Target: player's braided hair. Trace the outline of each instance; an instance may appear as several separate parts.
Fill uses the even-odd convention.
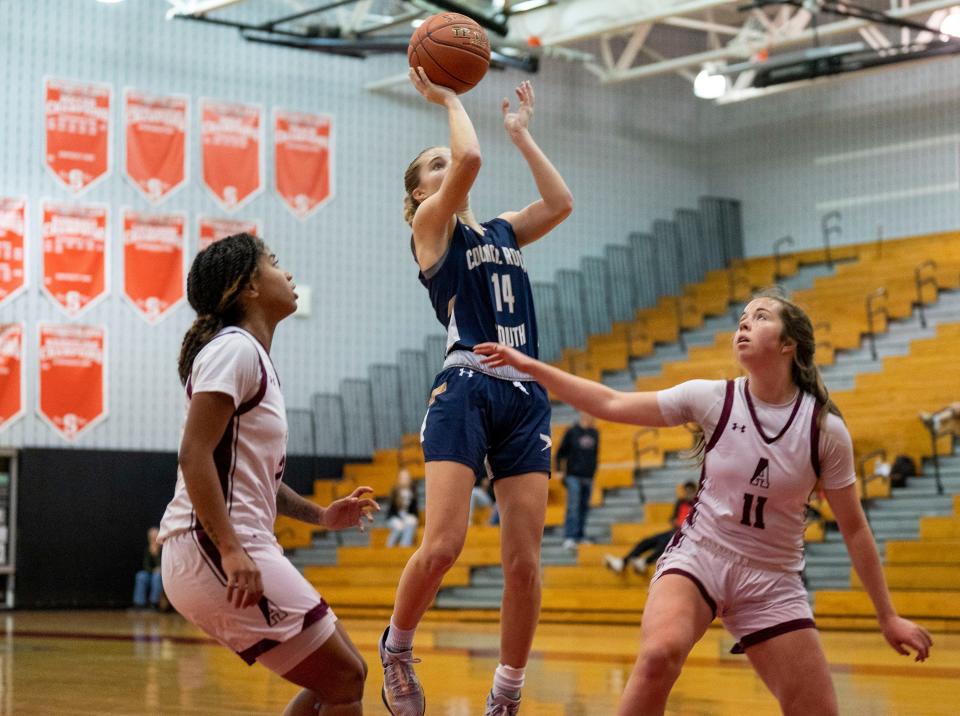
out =
[[[191,265],[187,280],[187,293],[188,301],[198,315],[183,338],[178,364],[178,369],[181,382],[185,385],[191,371],[193,360],[200,351],[224,326],[235,325],[243,318],[242,307],[239,300],[240,292],[255,274],[259,258],[266,250],[262,240],[249,234],[241,233],[215,242],[198,254]]]

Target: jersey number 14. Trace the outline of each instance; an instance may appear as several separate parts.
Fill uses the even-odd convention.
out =
[[[494,293],[497,312],[503,312],[504,303],[508,306],[509,313],[514,313],[515,298],[513,292],[511,278],[509,274],[500,275],[495,273],[491,275],[491,280],[493,284]]]

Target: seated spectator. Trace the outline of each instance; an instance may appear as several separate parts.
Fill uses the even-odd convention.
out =
[[[413,485],[409,471],[404,468],[398,472],[397,482],[390,492],[390,502],[387,517],[387,523],[391,530],[386,543],[387,547],[399,546],[406,547],[413,545],[419,521],[419,512],[416,491]]]
[[[688,481],[683,484],[683,495],[676,500],[671,518],[672,528],[639,541],[624,557],[619,558],[611,554],[604,555],[603,560],[604,565],[619,575],[623,572],[628,563],[637,574],[645,574],[650,563],[655,563],[666,549],[676,530],[680,528],[693,506],[696,499],[697,487],[693,481]]]
[[[157,541],[159,531],[158,527],[151,527],[147,532],[147,545],[144,552],[142,567],[135,575],[135,584],[133,596],[133,605],[138,608],[147,608],[149,599],[149,606],[156,608],[160,607],[163,596],[161,573],[161,547]]]

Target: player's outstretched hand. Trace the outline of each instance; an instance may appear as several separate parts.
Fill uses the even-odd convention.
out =
[[[480,344],[474,347],[474,352],[487,357],[482,359],[482,363],[489,367],[511,366],[525,372],[532,366],[534,361],[528,356],[503,344],[489,342]]]
[[[374,518],[372,513],[380,510],[379,504],[374,500],[365,496],[373,493],[373,488],[366,486],[356,488],[351,494],[332,503],[325,510],[323,516],[323,526],[332,530],[338,530],[358,526],[361,531],[365,531],[364,520],[371,524]]]
[[[408,74],[412,84],[423,97],[432,103],[444,106],[452,99],[456,99],[457,95],[454,91],[444,86],[435,84],[431,81],[422,67],[410,68]]]
[[[888,643],[901,655],[910,655],[909,649],[916,651],[915,661],[922,662],[928,658],[933,642],[930,634],[927,630],[911,621],[898,616],[896,616],[880,624],[883,634]]]
[[[529,128],[529,124],[534,112],[534,92],[530,80],[524,80],[515,90],[520,103],[516,112],[510,112],[510,99],[504,98],[501,105],[504,126],[508,133],[512,135]]]

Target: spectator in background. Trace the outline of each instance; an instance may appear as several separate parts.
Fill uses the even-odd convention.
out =
[[[697,487],[693,481],[688,481],[683,484],[683,495],[676,500],[671,518],[672,528],[639,541],[622,559],[610,554],[603,555],[603,564],[619,575],[623,572],[627,564],[631,565],[637,574],[645,573],[649,564],[656,562],[666,549],[676,530],[680,528],[691,510],[696,499]]]
[[[556,456],[556,466],[557,476],[561,478],[567,491],[567,503],[564,527],[564,549],[573,550],[578,543],[585,543],[584,529],[589,510],[594,478],[597,466],[599,435],[592,416],[584,412],[580,412],[578,421],[568,429],[563,438]]]
[[[390,494],[390,503],[387,515],[387,523],[391,530],[386,543],[387,547],[399,546],[404,547],[412,547],[419,522],[419,513],[417,496],[409,471],[405,467],[398,472],[397,481]]]
[[[156,526],[149,528],[147,532],[147,545],[144,551],[142,569],[136,573],[133,600],[134,606],[138,608],[147,608],[149,595],[149,606],[158,609],[163,593],[161,574],[161,547],[157,541],[159,530]]]

